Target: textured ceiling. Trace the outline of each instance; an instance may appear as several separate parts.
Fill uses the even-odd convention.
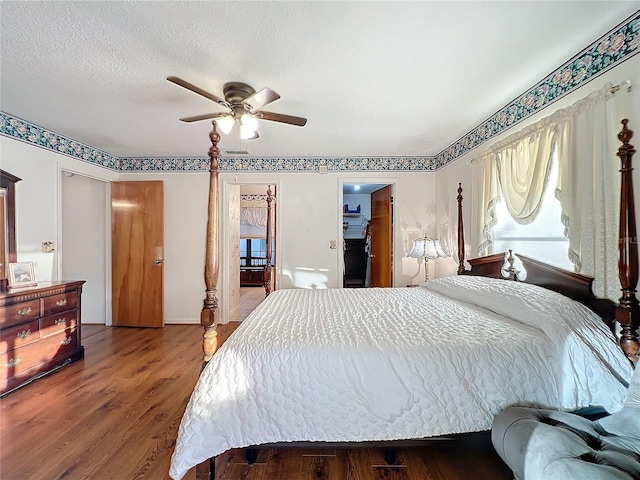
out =
[[[254,157],[434,156],[640,8],[640,1],[606,1],[420,2],[248,2],[192,1],[116,2],[1,2],[0,110],[119,157],[201,157],[207,155],[210,121],[186,124],[177,118],[222,110],[212,102],[167,81],[166,76],[176,75],[220,97],[227,81],[243,81],[258,89],[269,86],[283,97],[264,109],[309,118],[305,128],[260,121],[260,139],[248,141],[225,135],[219,145],[226,150],[246,150]]]

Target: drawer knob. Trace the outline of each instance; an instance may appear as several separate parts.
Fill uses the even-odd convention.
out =
[[[26,307],[28,308],[25,308],[18,310],[18,314],[22,316],[24,316],[29,314],[32,312],[32,308],[30,307]]]
[[[67,303],[67,298],[56,301],[56,306],[61,307],[61,306],[65,306]]]
[[[60,325],[65,323],[66,321],[66,317],[63,317],[56,319],[54,322],[55,325]]]
[[[18,338],[23,339],[27,338],[31,333],[31,330],[29,329],[25,329],[27,330],[20,331],[17,335]]]
[[[7,368],[11,368],[15,367],[20,364],[22,360],[21,357],[16,357],[18,358],[12,358],[7,362],[5,362],[5,367]]]
[[[70,344],[72,341],[72,337],[70,336],[61,341],[61,345],[65,346]]]

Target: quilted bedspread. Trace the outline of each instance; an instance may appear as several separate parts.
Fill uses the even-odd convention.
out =
[[[493,417],[509,404],[520,403],[570,410],[597,404],[615,412],[622,406],[631,369],[612,336],[581,311],[559,321],[560,327],[536,326],[505,316],[473,303],[473,297],[463,301],[450,297],[453,286],[433,280],[433,288],[339,289],[310,290],[292,289],[275,291],[245,320],[216,353],[201,374],[182,419],[170,471],[172,479],[181,479],[189,468],[229,449],[274,442],[305,441],[356,441],[418,438],[491,429]],[[545,319],[554,315],[553,298],[535,298],[536,314]],[[568,343],[559,338],[573,331],[583,332]],[[492,294],[474,287],[481,298]],[[595,345],[589,339],[602,333]],[[594,355],[595,348],[608,351]]]

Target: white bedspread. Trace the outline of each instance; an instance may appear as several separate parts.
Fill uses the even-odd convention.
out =
[[[389,440],[488,430],[495,415],[509,404],[524,403],[571,410],[591,405],[601,405],[614,412],[622,406],[631,369],[613,337],[601,339],[598,348],[609,349],[604,358],[616,358],[613,362],[595,361],[585,366],[584,358],[594,358],[590,342],[573,341],[571,352],[564,352],[563,342],[548,337],[545,331],[466,302],[460,302],[426,288],[281,290],[273,292],[241,325],[219,349],[201,374],[182,420],[170,470],[172,479],[181,479],[189,468],[229,449],[272,442]],[[579,363],[571,367],[571,375],[579,379],[559,386],[565,376],[558,374],[559,365],[564,368],[581,347]],[[538,314],[548,315],[543,301]],[[582,322],[579,314],[571,321]]]

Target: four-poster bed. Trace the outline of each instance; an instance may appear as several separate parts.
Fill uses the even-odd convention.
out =
[[[527,273],[526,283],[502,281],[503,253],[471,260],[472,271],[464,270],[464,245],[462,219],[462,186],[458,188],[459,275],[433,280],[418,289],[378,289],[280,290],[273,293],[233,334],[210,363],[217,346],[215,341],[217,266],[217,189],[218,135],[214,126],[211,136],[211,174],[205,274],[206,296],[201,314],[205,365],[182,422],[170,472],[173,478],[181,478],[186,469],[228,449],[260,445],[292,445],[325,442],[347,446],[352,442],[388,441],[487,431],[494,416],[508,404],[524,401],[569,410],[596,405],[615,411],[623,402],[632,362],[638,361],[640,311],[634,289],[639,278],[631,161],[634,150],[629,141],[632,134],[624,120],[619,151],[622,167],[619,273],[623,291],[619,304],[597,298],[590,292],[591,279],[520,256]],[[619,347],[612,334],[614,314],[623,331]],[[348,313],[357,295],[361,309]],[[322,365],[316,364],[312,350],[319,350]],[[262,356],[268,365],[258,364]]]

